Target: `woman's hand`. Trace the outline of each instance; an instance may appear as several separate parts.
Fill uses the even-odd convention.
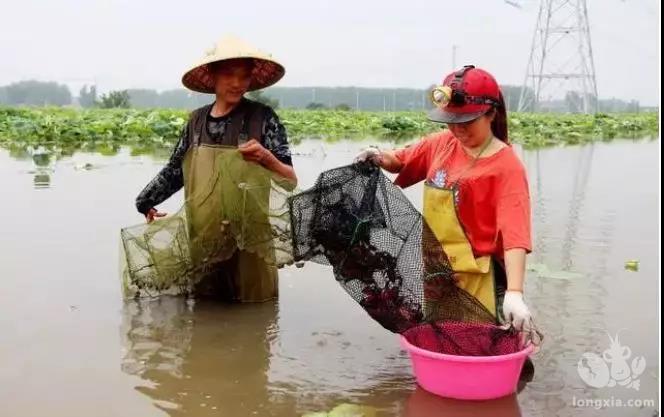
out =
[[[151,208],[147,213],[145,216],[146,218],[147,223],[151,223],[157,218],[166,217],[167,213],[160,212],[156,209],[155,208]]]
[[[381,151],[377,148],[373,147],[369,147],[361,151],[354,159],[354,163],[370,162],[380,167],[382,160],[382,156]]]
[[[297,185],[297,177],[292,166],[283,163],[278,159],[258,141],[255,139],[251,139],[247,143],[237,146],[245,161],[253,162],[263,166],[267,169],[288,180],[293,188]]]
[[[255,139],[248,140],[248,142],[238,146],[238,150],[242,155],[245,160],[259,164],[267,167],[275,162],[276,158],[272,153],[262,146],[260,142]]]
[[[392,173],[399,173],[403,166],[402,162],[398,159],[393,151],[381,151],[380,149],[373,147],[369,147],[360,152],[354,159],[355,163],[368,161]]]

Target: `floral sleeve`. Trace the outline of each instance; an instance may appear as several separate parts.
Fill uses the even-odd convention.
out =
[[[188,129],[186,124],[168,162],[156,176],[140,193],[136,199],[136,207],[139,212],[145,215],[149,210],[167,199],[181,189],[184,185],[184,180],[182,166],[185,155],[189,147],[189,139],[187,136]]]
[[[292,158],[285,128],[274,111],[270,110],[267,115],[263,125],[262,138],[263,146],[267,149],[282,163],[292,166]]]

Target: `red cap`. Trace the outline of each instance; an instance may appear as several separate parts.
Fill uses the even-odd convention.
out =
[[[439,102],[433,101],[438,106],[428,114],[431,121],[444,123],[462,123],[471,121],[483,115],[492,108],[501,105],[502,95],[498,84],[494,77],[486,71],[470,65],[448,75],[444,78],[442,86],[438,87],[433,91],[441,90],[446,99]]]

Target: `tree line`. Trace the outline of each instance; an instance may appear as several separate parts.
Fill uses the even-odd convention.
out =
[[[131,108],[131,98],[128,90],[112,91],[98,96],[96,86],[84,86],[77,97],[73,97],[67,85],[55,83],[29,80],[14,83],[0,87],[0,105],[17,106],[65,106],[78,105],[82,107],[119,108]]]
[[[78,91],[78,95],[74,96],[66,85],[53,82],[31,81],[18,82],[0,87],[0,105],[19,106],[63,106],[113,108],[172,108],[193,109],[209,103],[213,100],[211,95],[194,93],[184,89],[176,89],[161,91],[150,89],[132,89],[113,91],[99,95],[96,86],[84,86]],[[268,104],[274,108],[356,110],[371,111],[389,111],[422,110],[432,108],[427,94],[433,86],[421,89],[391,88],[329,87],[274,87],[247,94],[250,98]],[[540,111],[577,113],[581,110],[579,93],[569,92],[563,99],[544,103],[540,107]],[[603,112],[638,112],[640,108],[638,101],[628,101],[617,99],[599,100],[599,110]],[[505,85],[501,87],[508,110],[516,110],[522,93],[522,87]],[[534,96],[533,90],[526,90],[525,95],[530,98]]]

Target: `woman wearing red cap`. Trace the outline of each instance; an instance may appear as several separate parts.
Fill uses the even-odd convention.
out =
[[[495,316],[521,330],[530,329],[531,315],[523,299],[526,254],[531,251],[529,190],[525,169],[509,143],[505,106],[502,94],[496,80],[486,71],[471,66],[467,66],[447,76],[442,85],[433,89],[432,98],[437,107],[428,115],[432,121],[447,124],[449,129],[431,135],[411,146],[395,151],[383,151],[373,148],[365,150],[357,157],[357,161],[370,160],[392,173],[398,173],[395,183],[403,188],[425,180],[423,215],[446,253],[458,279],[458,285],[479,299]]]

